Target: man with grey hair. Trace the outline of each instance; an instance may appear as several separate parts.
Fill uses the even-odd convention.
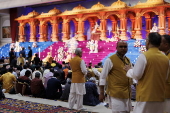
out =
[[[82,56],[82,52],[81,48],[76,48],[75,52],[75,56],[72,60],[71,58],[70,64],[72,71],[72,81],[70,90],[69,99],[69,108],[72,109],[75,103],[76,101],[77,103],[77,110],[84,110],[83,107],[83,95],[86,94],[85,85],[85,76],[87,73],[87,71],[84,60],[81,59]]]

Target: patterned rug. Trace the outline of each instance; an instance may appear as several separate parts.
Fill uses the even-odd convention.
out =
[[[82,112],[75,110],[71,110],[67,108],[59,106],[55,106],[44,104],[37,103],[33,102],[26,101],[14,99],[7,98],[3,100],[0,100],[0,113],[91,113],[93,112],[84,111],[80,111]]]

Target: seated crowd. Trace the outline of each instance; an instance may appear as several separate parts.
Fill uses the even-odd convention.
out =
[[[59,62],[53,61],[52,63],[46,62],[48,63],[42,63],[42,61],[37,62],[33,61],[32,62],[23,64],[21,63],[17,65],[5,64],[1,67],[0,72],[0,82],[2,87],[0,87],[0,99],[1,99],[5,98],[2,92],[3,88],[3,92],[13,94],[21,93],[19,94],[24,95],[32,95],[33,97],[37,97],[51,99],[56,99],[64,101],[68,101],[70,90],[72,74],[69,64],[69,63],[62,62],[62,64],[58,63]],[[86,93],[83,98],[83,104],[86,105],[94,106],[100,103],[99,99],[98,86],[97,82],[99,77],[98,76],[98,75],[94,73],[92,68],[92,64],[90,63],[88,67],[88,73],[86,77],[86,84],[85,82]],[[98,63],[95,67],[101,72],[102,67],[102,63]],[[22,55],[19,56],[22,57]]]

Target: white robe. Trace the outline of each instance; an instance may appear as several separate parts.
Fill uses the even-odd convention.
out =
[[[142,102],[138,101],[136,104],[136,105],[134,109],[133,113],[162,113],[162,112],[164,108],[165,102]],[[145,68],[147,64],[147,62],[146,58],[144,54],[140,54],[133,69],[131,69],[127,72],[127,76],[132,78],[136,80],[140,80],[138,79],[142,78]],[[168,72],[167,75],[168,77]]]
[[[116,98],[109,96],[109,105],[112,110],[112,113],[118,113],[129,112],[131,111],[132,103],[131,105],[131,100],[129,99],[124,99]],[[108,75],[108,74],[114,65],[110,59],[109,57],[105,62],[100,76],[100,85],[104,85],[105,87],[106,83],[106,79]],[[123,71],[123,68],[122,69]]]

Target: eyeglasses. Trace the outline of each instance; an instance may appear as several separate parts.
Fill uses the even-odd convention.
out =
[[[127,46],[119,46],[119,48],[127,48]]]

